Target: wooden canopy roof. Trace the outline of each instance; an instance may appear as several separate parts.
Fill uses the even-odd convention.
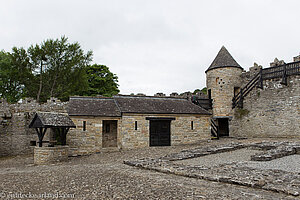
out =
[[[35,114],[35,115],[29,126],[29,128],[76,128],[75,124],[73,122],[69,117],[67,114],[57,113],[43,112],[39,112]]]

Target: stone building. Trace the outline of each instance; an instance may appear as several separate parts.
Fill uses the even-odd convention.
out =
[[[0,101],[0,156],[25,154],[32,153],[34,148],[37,144],[38,137],[34,130],[29,130],[29,123],[36,112],[45,112],[68,113],[76,125],[76,129],[71,129],[68,134],[66,143],[69,147],[69,155],[84,155],[112,149],[126,149],[153,146],[195,143],[204,139],[209,139],[217,132],[217,136],[248,137],[300,137],[300,55],[295,57],[293,62],[287,63],[276,58],[266,69],[257,64],[245,71],[223,46],[206,71],[207,96],[202,94],[194,95],[189,92],[179,95],[173,92],[169,97],[162,93],[158,93],[152,97],[141,94],[137,96],[116,96],[112,98],[100,97],[71,97],[69,102],[60,102],[56,99],[50,99],[46,104],[39,104],[31,99],[26,99],[21,103],[9,104],[4,100]],[[51,141],[51,132],[48,131],[45,136],[45,140]]]
[[[247,137],[300,137],[300,56],[295,56],[292,63],[286,63],[282,60],[275,58],[274,62],[270,63],[270,68],[263,68],[255,63],[247,72],[238,64],[226,49],[223,46],[210,66],[206,71],[208,95],[212,102],[212,125],[215,121],[218,127],[218,132],[219,136]]]
[[[215,58],[212,63],[206,71],[206,81],[208,94],[209,98],[213,99],[212,109],[213,117],[216,121],[219,127],[219,132],[220,136],[229,136],[229,120],[233,117],[232,100],[233,96],[238,93],[242,84],[242,79],[241,77],[243,69],[234,59],[224,46],[223,46]]]
[[[99,97],[72,97],[70,98],[68,111],[69,115],[74,122],[77,128],[70,131],[67,142],[70,148],[71,155],[78,155],[94,153],[107,149],[127,149],[154,146],[165,146],[183,144],[195,143],[201,140],[210,138],[209,120],[211,116],[209,112],[185,99],[181,98],[161,97],[133,96],[114,96],[113,98]]]

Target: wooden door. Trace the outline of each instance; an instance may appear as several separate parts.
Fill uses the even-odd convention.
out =
[[[170,124],[170,121],[168,120],[150,120],[150,146],[170,146],[171,144]]]

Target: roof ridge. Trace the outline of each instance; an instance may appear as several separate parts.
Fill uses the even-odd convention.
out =
[[[187,98],[183,97],[176,97],[166,96],[162,97],[158,96],[139,96],[123,95],[119,95],[111,97],[114,98],[141,98],[156,99],[170,99],[183,100],[187,100]]]

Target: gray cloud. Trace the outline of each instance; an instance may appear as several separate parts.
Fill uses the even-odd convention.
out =
[[[225,45],[237,61],[247,70],[255,61],[266,67],[276,57],[289,61],[300,52],[300,41],[299,37],[300,29],[298,24],[300,1],[296,0],[228,0],[224,1],[220,0],[205,1],[199,0],[96,0],[81,1],[71,0],[25,0],[0,0],[1,5],[0,10],[0,48],[10,52],[11,46],[22,46],[26,47],[31,44],[38,43],[48,38],[55,38],[65,35],[72,41],[78,41],[85,50],[94,50],[94,62],[109,66],[111,70],[119,76],[121,93],[141,92],[151,95],[157,92],[163,92],[168,94],[174,91],[181,92],[205,87],[205,71],[216,55],[221,46]]]

